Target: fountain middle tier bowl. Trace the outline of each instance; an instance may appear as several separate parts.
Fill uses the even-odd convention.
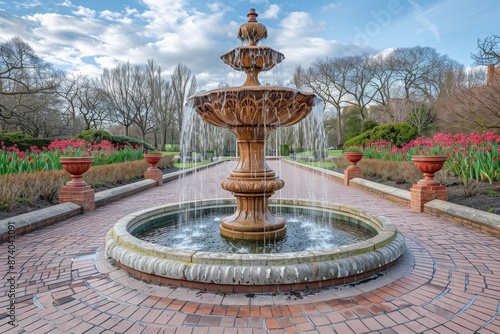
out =
[[[289,126],[298,122],[308,115],[316,103],[317,98],[313,93],[305,92],[292,88],[276,86],[241,86],[243,87],[225,88],[217,89],[193,95],[190,99],[193,100],[193,105],[197,113],[207,122],[215,126],[228,128],[245,126],[256,127],[254,126],[278,127]]]
[[[151,226],[168,216],[183,214],[195,210],[199,212],[230,207],[235,205],[235,200],[228,199],[179,203],[161,206],[133,213],[119,220],[106,236],[105,249],[107,257],[134,276],[149,282],[205,290],[227,292],[274,292],[323,288],[362,280],[388,268],[401,256],[404,250],[404,238],[398,233],[394,224],[384,217],[372,216],[363,211],[337,204],[291,199],[271,200],[270,205],[293,210],[315,212],[320,215],[333,216],[372,232],[373,237],[363,241],[337,247],[281,253],[261,254],[222,253],[184,249],[162,246],[138,239],[134,234]]]

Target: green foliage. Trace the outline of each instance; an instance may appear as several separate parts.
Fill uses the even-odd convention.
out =
[[[179,146],[179,144],[165,144],[165,151],[170,152],[178,152],[180,151]]]
[[[4,142],[4,147],[11,147],[15,145],[18,149],[22,151],[31,149],[29,147],[35,146],[40,149],[44,146],[46,147],[50,144],[53,139],[47,138],[34,138],[30,136],[24,134],[24,133],[20,131],[18,132],[12,132],[10,133],[0,132],[0,142]],[[1,149],[2,144],[0,148]]]
[[[345,141],[357,136],[361,133],[362,124],[362,120],[359,112],[357,108],[354,108],[344,113],[344,131],[343,133]]]
[[[358,146],[349,146],[344,149],[344,152],[363,152],[363,151],[362,147]]]
[[[337,164],[331,161],[315,161],[313,162],[311,161],[297,160],[298,163],[307,165],[315,167],[327,169],[332,168],[336,168],[337,166]]]
[[[115,145],[130,145],[134,146],[139,145],[137,146],[143,145],[144,148],[148,150],[155,150],[155,148],[147,143],[141,140],[132,137],[117,135],[113,135],[111,140],[110,141]]]
[[[289,145],[287,144],[281,144],[280,147],[280,155],[283,156],[288,156],[290,154]]]
[[[109,131],[101,129],[91,129],[89,130],[85,130],[77,136],[76,135],[75,139],[82,139],[86,141],[86,142],[90,142],[95,141],[93,142],[99,143],[104,140],[110,141],[111,143],[113,136]]]
[[[486,189],[485,192],[487,195],[496,197],[500,197],[500,191],[496,191],[493,189]]]
[[[407,123],[394,123],[388,124],[380,125],[349,140],[344,143],[344,147],[355,146],[364,146],[369,143],[381,140],[385,140],[399,147],[400,147],[418,137],[418,132],[415,127]]]
[[[342,150],[327,150],[327,155],[330,156],[341,156],[342,154]]]
[[[379,125],[378,123],[372,120],[365,120],[367,121],[363,121],[361,125],[361,133],[363,133],[372,129]]]

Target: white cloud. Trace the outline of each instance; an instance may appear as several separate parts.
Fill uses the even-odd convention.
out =
[[[72,13],[78,16],[89,17],[95,17],[96,13],[96,11],[82,6],[78,6],[76,11],[72,11]]]
[[[340,3],[331,3],[323,6],[322,9],[323,11],[327,11],[335,9],[339,7],[342,3],[338,2]]]
[[[43,4],[41,1],[37,0],[32,0],[34,1],[15,2],[16,6],[22,8],[32,8],[37,7],[43,5]]]
[[[109,10],[105,10],[99,13],[99,17],[102,18],[109,20],[116,20],[121,18],[122,16],[122,14],[117,12],[113,12]]]
[[[280,29],[270,31],[269,44],[271,47],[283,53],[286,57],[284,67],[284,72],[281,80],[285,82],[290,79],[296,66],[300,64],[304,67],[309,66],[316,58],[342,56],[358,54],[365,52],[372,52],[373,50],[368,47],[361,47],[351,44],[342,43],[333,39],[327,39],[319,37],[325,28],[313,20],[309,13],[303,12],[292,12],[280,22]]]
[[[215,3],[211,3],[207,4],[207,8],[213,12],[220,12],[224,9],[224,5],[220,3],[216,2]]]
[[[73,3],[72,5],[71,1],[67,0],[64,0],[61,4],[60,2],[60,6],[67,7],[73,7]]]
[[[259,18],[266,19],[277,19],[280,11],[281,10],[279,6],[275,4],[271,4],[266,10],[264,13],[260,14],[259,13]]]

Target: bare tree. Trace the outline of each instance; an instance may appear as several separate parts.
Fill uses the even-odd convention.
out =
[[[438,105],[440,109],[439,117],[441,124],[451,131],[456,132],[491,131],[500,129],[500,86],[490,86],[480,85],[457,91],[447,97],[440,100]]]
[[[187,66],[181,63],[178,63],[175,68],[173,73],[171,77],[171,85],[174,96],[174,102],[173,100],[175,111],[176,121],[179,135],[182,131],[183,125],[183,113],[184,107],[187,102],[188,97],[192,95],[195,91],[197,86],[197,82],[195,77]]]
[[[352,63],[346,58],[333,58],[317,59],[307,70],[303,70],[300,66],[295,69],[294,80],[298,87],[310,87],[317,95],[323,99],[326,109],[333,108],[337,122],[337,145],[341,146],[343,142],[342,129],[342,120],[341,115],[342,109],[346,102],[348,93],[351,90],[349,78]]]
[[[147,134],[151,132],[155,126],[154,121],[154,117],[152,105],[152,92],[151,92],[146,72],[138,66],[134,66],[132,73],[132,82],[131,101],[135,116],[134,122],[139,128],[142,140],[144,141]]]
[[[134,82],[133,69],[129,62],[118,65],[112,69],[104,69],[101,78],[101,84],[103,95],[105,98],[111,113],[113,121],[125,127],[125,133],[128,137],[130,126],[136,121],[137,115],[137,111],[134,107],[133,102],[133,92]]]
[[[39,94],[53,94],[61,81],[63,77],[61,73],[52,69],[51,66],[36,55],[31,46],[23,41],[19,37],[15,37],[10,40],[0,44],[0,118],[9,119],[15,114],[17,109],[26,107],[30,109],[28,102],[36,102],[36,99],[28,99],[22,98],[28,95]]]
[[[63,104],[56,94],[31,94],[16,98],[20,103],[12,117],[3,119],[4,125],[8,131],[16,131],[20,130],[26,134],[35,137],[48,137],[60,135],[69,135],[68,129],[71,122],[71,116],[61,111]]]
[[[349,63],[348,68],[349,68],[347,82],[345,89],[349,97],[345,102],[352,106],[356,106],[362,120],[367,119],[367,109],[370,104],[381,101],[381,95],[382,85],[388,81],[383,77],[384,73],[380,72],[376,62],[372,56],[367,54],[362,55],[346,57],[345,60]]]
[[[71,123],[69,135],[75,137],[76,131],[75,127],[77,123],[76,118],[77,120],[78,97],[80,86],[83,79],[83,76],[79,74],[75,75],[70,75],[66,76],[57,90],[57,94],[66,102],[65,105],[66,112],[71,115]]]
[[[406,48],[400,48],[396,49],[391,53],[390,57],[395,67],[395,78],[403,88],[403,96],[399,96],[405,100],[420,101],[424,100],[423,93],[419,88],[432,73],[434,64],[433,65],[432,59],[436,53],[434,48],[416,46],[418,47]]]
[[[372,56],[371,65],[373,69],[372,83],[371,83],[377,94],[377,104],[371,105],[368,109],[368,118],[378,121],[389,118],[393,123],[395,118],[391,109],[390,106],[394,92],[394,88],[393,88],[395,80],[393,79],[394,73],[393,59],[382,55]]]
[[[103,95],[103,91],[100,87],[100,82],[95,78],[90,78],[86,76],[81,80],[79,92],[77,96],[78,100],[77,109],[79,117],[83,120],[83,126],[85,130],[92,129],[98,129],[102,128],[109,123],[110,119],[109,111],[105,102],[105,96]]]
[[[478,38],[477,43],[477,52],[471,54],[471,58],[474,60],[477,65],[489,65],[491,64],[496,65],[500,65],[500,35],[492,35],[482,39]]]
[[[172,141],[171,135],[173,131],[171,131],[175,120],[174,107],[174,94],[171,83],[163,78],[161,67],[157,62],[152,59],[148,59],[147,72],[149,89],[151,93],[151,100],[155,121],[155,130],[159,137],[160,138],[155,137],[155,145],[160,148],[164,148],[166,143],[171,143]],[[159,138],[159,143],[157,142]]]

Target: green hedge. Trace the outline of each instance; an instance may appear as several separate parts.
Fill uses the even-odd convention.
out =
[[[393,123],[391,124],[385,124],[374,127],[374,128],[344,142],[344,147],[355,146],[359,145],[363,146],[371,142],[375,142],[381,140],[386,140],[399,147],[404,145],[419,136],[418,131],[415,127],[408,123]]]
[[[4,132],[0,132],[0,142],[4,141],[3,142],[5,147],[10,147],[16,144],[19,150],[24,151],[29,150],[31,146],[35,146],[40,149],[44,146],[48,146],[55,138],[34,138],[30,136],[24,134],[24,133],[20,131],[18,132],[14,132],[8,133]]]

